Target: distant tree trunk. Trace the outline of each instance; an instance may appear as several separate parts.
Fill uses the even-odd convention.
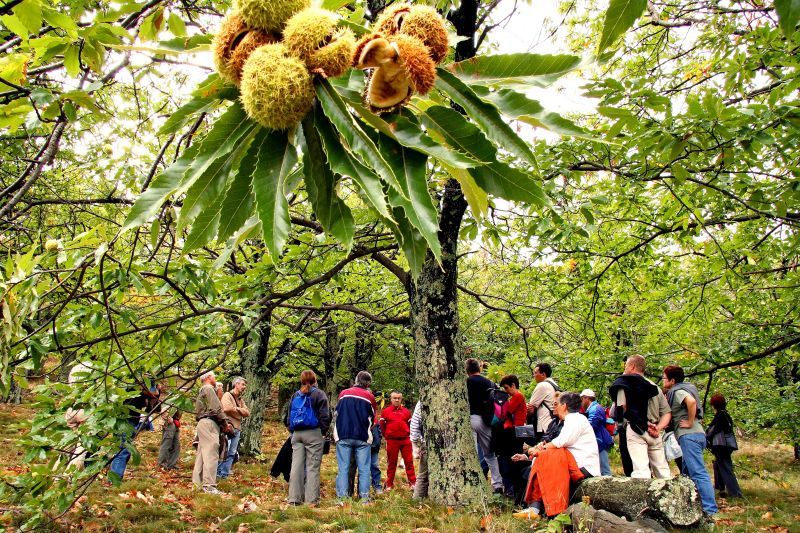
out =
[[[337,384],[336,379],[336,371],[341,359],[341,349],[338,324],[332,321],[326,329],[325,341],[323,355],[324,371],[323,382],[320,386],[326,393],[330,400],[332,406],[335,405],[335,400]]]
[[[247,387],[244,394],[244,400],[250,411],[250,416],[243,420],[239,452],[242,456],[251,457],[259,455],[261,451],[260,441],[265,417],[265,413],[270,394],[270,382],[274,373],[274,366],[267,363],[271,330],[271,315],[256,328],[251,331],[240,354],[240,358],[243,377],[247,380]]]
[[[785,388],[800,382],[800,363],[788,363],[780,366],[776,366],[775,371],[776,382],[780,387]],[[795,460],[800,462],[800,428],[797,424],[793,424],[790,430],[789,436],[793,447]],[[783,392],[780,394],[785,397],[787,393]]]
[[[21,404],[21,398],[22,390],[17,380],[13,378],[13,373],[12,371],[10,386],[8,393],[2,398],[2,403],[17,404]]]

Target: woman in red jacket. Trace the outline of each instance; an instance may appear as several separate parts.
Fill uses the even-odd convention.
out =
[[[525,424],[527,413],[527,408],[525,398],[519,390],[519,378],[515,375],[505,375],[500,382],[500,386],[509,396],[505,409],[505,414],[502,431],[497,434],[496,451],[506,496],[517,499],[523,488],[520,476],[520,467],[511,461],[512,456],[522,452],[522,441],[517,439],[514,428]]]
[[[412,414],[402,403],[403,398],[401,392],[393,391],[390,396],[391,405],[382,410],[380,421],[382,433],[386,443],[387,457],[386,491],[392,489],[399,453],[401,453],[405,464],[406,473],[410,486],[413,491],[416,480],[410,436],[410,422]]]

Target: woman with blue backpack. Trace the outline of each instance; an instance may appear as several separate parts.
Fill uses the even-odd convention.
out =
[[[331,420],[328,397],[317,386],[317,377],[312,370],[304,370],[300,375],[301,387],[292,397],[287,417],[287,425],[292,435],[292,460],[289,484],[289,503],[295,505],[307,504],[316,505],[320,497],[320,470],[325,439]]]

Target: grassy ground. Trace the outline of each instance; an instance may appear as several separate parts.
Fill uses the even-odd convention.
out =
[[[234,466],[234,475],[218,486],[227,496],[213,496],[195,492],[190,481],[195,452],[191,446],[194,427],[187,419],[181,435],[182,452],[179,471],[167,473],[155,468],[161,431],[143,433],[138,440],[143,459],[141,465],[129,467],[121,487],[107,487],[97,483],[59,526],[64,530],[165,532],[170,531],[260,531],[288,533],[305,531],[358,532],[388,531],[429,532],[470,532],[484,530],[501,532],[545,530],[541,525],[535,526],[510,516],[510,510],[495,506],[484,509],[455,510],[411,500],[404,473],[398,473],[397,490],[377,496],[374,503],[367,506],[357,503],[341,507],[336,506],[334,486],[336,463],[334,454],[324,456],[322,471],[322,502],[315,508],[289,506],[286,502],[287,486],[283,479],[275,480],[269,476],[270,465],[287,434],[281,424],[270,422],[265,429],[262,445],[266,458],[261,462],[242,462]],[[790,447],[773,443],[747,442],[735,456],[738,476],[746,498],[740,502],[722,500],[717,531],[800,531],[800,465],[793,462]],[[20,463],[23,452],[15,444],[19,429],[12,426],[32,413],[24,407],[0,405],[0,458],[3,476],[14,475],[26,467]],[[0,516],[0,524],[9,522],[9,513]],[[618,461],[612,455],[612,465],[619,471]]]

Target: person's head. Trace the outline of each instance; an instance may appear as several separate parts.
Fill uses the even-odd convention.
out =
[[[583,408],[586,409],[592,404],[590,403],[595,402],[596,396],[593,390],[589,389],[584,389],[580,394],[581,403]]]
[[[562,420],[570,413],[576,413],[580,411],[582,403],[581,398],[577,393],[569,392],[564,392],[559,397],[557,401],[555,413]]]
[[[467,374],[470,375],[481,374],[481,363],[477,359],[473,358],[468,358],[465,363],[465,369]]]
[[[391,392],[390,397],[391,404],[395,407],[401,407],[402,405],[403,400],[403,396],[401,392],[395,390]]]
[[[372,378],[371,374],[366,371],[360,371],[357,375],[355,379],[355,386],[363,388],[369,388],[371,384]]]
[[[237,376],[232,379],[231,385],[232,383],[232,391],[234,395],[239,396],[245,391],[247,383],[245,379],[241,376]]]
[[[200,376],[200,380],[201,384],[206,385],[204,384],[209,384],[215,387],[217,386],[216,378],[213,371],[209,371]]]
[[[552,368],[550,364],[546,363],[538,363],[534,368],[534,372],[533,376],[535,381],[538,383],[544,381],[552,375]]]
[[[726,405],[727,403],[725,397],[721,394],[717,393],[712,396],[710,400],[710,404],[717,411],[726,409]]]
[[[668,390],[672,389],[675,385],[684,381],[685,377],[684,370],[679,366],[668,366],[664,368],[662,379],[663,387]]]
[[[315,373],[309,369],[303,370],[300,375],[300,379],[301,389],[306,390],[310,390],[310,388],[316,385],[317,381],[317,377]]]
[[[503,377],[500,381],[500,386],[507,394],[512,394],[518,391],[519,387],[519,381],[517,375],[510,374]]]
[[[632,355],[626,360],[625,364],[624,373],[627,374],[635,374],[644,375],[646,366],[645,365],[645,358],[640,355]]]

